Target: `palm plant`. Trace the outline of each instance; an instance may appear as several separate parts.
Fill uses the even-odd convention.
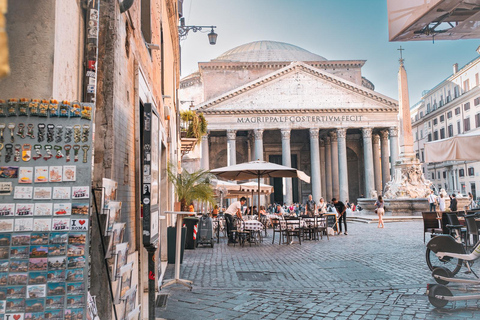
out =
[[[197,114],[194,110],[186,110],[181,112],[180,117],[181,115],[181,120],[185,123],[185,127],[183,129],[185,132],[187,138],[196,138],[199,142],[202,138],[207,132],[207,122],[202,112]]]
[[[202,201],[214,204],[214,192],[210,184],[210,180],[214,177],[208,170],[200,170],[190,173],[186,170],[182,170],[182,173],[177,173],[173,165],[169,165],[167,172],[169,179],[174,186],[177,198],[181,205],[180,211],[187,211],[188,206],[194,201]]]

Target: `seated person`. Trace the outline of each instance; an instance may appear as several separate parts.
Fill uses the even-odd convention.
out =
[[[281,205],[277,205],[277,209],[275,210],[275,214],[279,216],[283,216],[285,213]]]
[[[267,214],[265,208],[265,206],[260,206],[260,208],[259,212],[261,216],[266,216]]]

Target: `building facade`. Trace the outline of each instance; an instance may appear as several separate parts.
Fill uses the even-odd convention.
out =
[[[477,189],[480,185],[480,161],[449,161],[441,163],[425,163],[425,154],[424,147],[426,142],[453,137],[460,134],[469,133],[480,130],[480,89],[479,85],[480,63],[480,57],[477,57],[460,69],[456,63],[453,67],[453,74],[425,93],[421,101],[411,107],[412,125],[412,130],[414,138],[414,147],[418,157],[422,162],[423,169],[426,177],[433,182],[433,187],[438,191],[444,189],[449,194],[453,193],[466,195],[470,191],[474,196],[476,200],[479,195]]]
[[[272,179],[266,182],[274,185],[274,192],[269,201],[280,203],[304,202],[311,193],[317,202],[320,197],[354,201],[361,197],[369,197],[376,192],[381,193],[391,174],[390,158],[393,162],[398,156],[398,105],[397,101],[376,92],[372,83],[362,76],[363,60],[330,60],[293,45],[279,42],[261,41],[246,44],[232,49],[208,62],[200,62],[198,71],[182,79],[179,93],[181,100],[193,101],[195,110],[204,114],[208,122],[208,135],[203,138],[197,166],[210,169],[259,159],[298,168],[311,176],[311,184],[306,184],[295,179]]]

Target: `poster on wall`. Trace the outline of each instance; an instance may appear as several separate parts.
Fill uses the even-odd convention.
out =
[[[9,99],[1,108],[8,107],[8,117],[0,117],[0,128],[11,125],[13,134],[8,131],[8,143],[19,147],[20,156],[1,150],[0,159],[0,319],[20,320],[27,319],[69,319],[82,320],[87,319],[88,294],[87,290],[88,276],[90,195],[92,159],[92,104],[72,103],[67,101],[45,100]],[[79,150],[78,160],[74,161],[74,150]],[[8,292],[8,297],[2,299],[2,294]],[[68,160],[66,150],[71,150]]]

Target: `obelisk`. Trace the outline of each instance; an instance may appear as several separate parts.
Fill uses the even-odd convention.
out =
[[[400,158],[405,157],[411,158],[415,156],[413,145],[413,139],[411,121],[407,76],[406,71],[404,65],[404,60],[400,51],[401,57],[399,60],[400,64],[398,75],[399,106],[400,138],[399,140],[400,144]],[[400,50],[405,50],[400,48]]]

